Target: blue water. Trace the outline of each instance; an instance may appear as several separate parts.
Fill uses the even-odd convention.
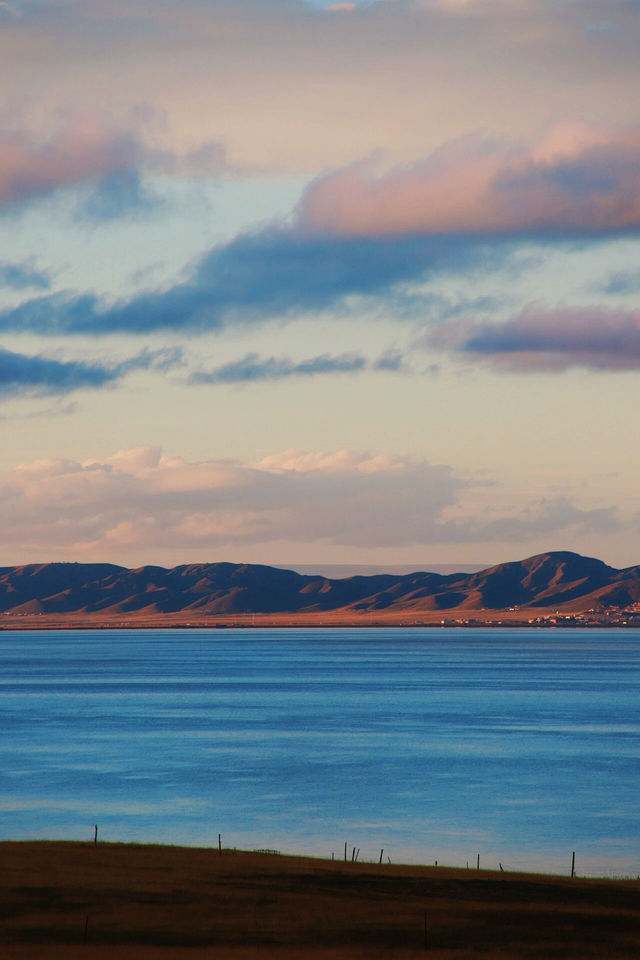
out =
[[[95,822],[104,840],[215,844],[220,831],[224,845],[341,856],[344,843],[361,848],[360,859],[377,859],[381,846],[392,860],[474,865],[478,852],[483,866],[567,871],[573,849],[580,874],[640,874],[640,631],[347,629],[281,630],[1,632],[0,642],[0,838],[92,838]]]

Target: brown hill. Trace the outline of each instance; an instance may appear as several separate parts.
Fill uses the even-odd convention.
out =
[[[316,613],[326,611],[361,613],[414,611],[503,610],[510,607],[547,608],[575,611],[621,607],[640,600],[640,566],[617,570],[598,560],[567,552],[544,553],[521,561],[501,564],[476,573],[443,574],[420,572],[403,575],[356,576],[342,579],[303,575],[293,571],[261,565],[221,563],[184,565],[169,569],[153,566],[130,569],[108,564],[52,563],[0,568],[0,613],[21,615],[38,614],[172,614],[184,612],[215,615],[253,613]]]

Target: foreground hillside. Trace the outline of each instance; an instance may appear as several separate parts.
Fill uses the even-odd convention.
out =
[[[34,958],[62,960],[146,960],[150,958],[209,958],[217,960],[258,960],[264,958],[331,960],[394,958],[405,960],[425,956],[450,960],[553,960],[627,958],[640,955],[640,881],[589,880],[483,871],[357,863],[176,847],[29,842],[0,844],[0,955],[7,960]]]
[[[640,566],[617,570],[600,561],[567,552],[554,552],[492,567],[479,572],[444,575],[424,571],[403,575],[356,576],[344,579],[329,579],[261,565],[221,563],[184,565],[169,569],[151,565],[132,570],[109,564],[56,563],[0,568],[0,613],[6,617],[35,618],[83,617],[104,619],[157,618],[231,618],[257,614],[267,618],[279,615],[294,615],[297,622],[322,617],[326,623],[338,616],[341,623],[353,620],[392,620],[406,615],[417,616],[427,622],[453,613],[485,619],[497,611],[574,612],[623,609],[640,601]]]

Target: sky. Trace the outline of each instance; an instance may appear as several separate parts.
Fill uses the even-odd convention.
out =
[[[378,0],[328,3],[292,0],[2,0],[0,18],[0,564],[104,560],[131,566],[227,560],[282,565],[366,565],[423,569],[442,564],[489,565],[549,550],[575,550],[620,567],[639,563],[640,237],[640,0]]]

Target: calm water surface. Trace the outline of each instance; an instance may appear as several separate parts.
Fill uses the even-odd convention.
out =
[[[221,831],[225,845],[341,855],[344,841],[361,848],[361,859],[378,857],[381,846],[392,860],[471,864],[479,851],[482,865],[566,870],[575,849],[579,873],[639,874],[640,866],[640,631],[295,629],[283,630],[1,632],[0,637],[0,837],[91,838],[96,821],[103,839],[214,845]]]

